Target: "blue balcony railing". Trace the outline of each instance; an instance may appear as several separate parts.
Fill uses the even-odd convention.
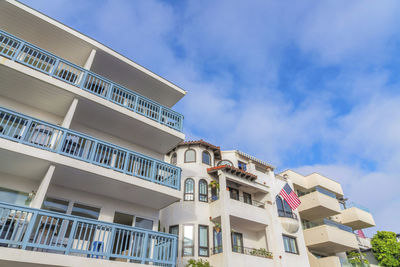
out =
[[[153,265],[176,267],[177,236],[153,231],[90,219],[37,209],[29,208],[0,202],[0,246],[53,253],[109,260],[121,260]]]
[[[336,199],[336,195],[333,193],[321,187],[317,186],[315,187],[315,191],[319,192],[328,196]]]
[[[305,229],[303,230],[312,228],[323,225],[327,225],[332,226],[337,228],[348,232],[353,233],[353,231],[351,227],[347,226],[331,220],[327,219],[322,219],[324,220],[314,222],[312,221],[302,221],[303,229]]]
[[[108,100],[114,103],[169,127],[182,132],[183,124],[183,115],[180,114],[162,105],[132,91],[103,77],[65,60],[19,38],[0,30],[0,55],[44,73],[50,76],[63,81],[91,93]]]
[[[353,233],[353,231],[351,227],[344,225],[328,219],[324,219],[323,221],[325,225],[328,225],[333,226],[340,229],[348,232]]]
[[[370,213],[369,209],[359,204],[352,202],[346,202],[345,207],[346,205],[346,209],[348,209],[354,207],[358,208],[367,212]]]
[[[77,159],[107,168],[169,187],[180,190],[180,181],[181,169],[173,165],[164,162],[141,154],[94,138],[75,131],[64,128],[38,120],[28,116],[5,109],[0,107],[0,137],[8,139]]]

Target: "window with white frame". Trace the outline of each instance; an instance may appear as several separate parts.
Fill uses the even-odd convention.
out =
[[[195,150],[191,149],[189,149],[185,151],[184,160],[185,163],[195,162],[196,160],[196,154]]]
[[[194,201],[194,180],[192,178],[188,178],[185,180],[184,187],[184,201]]]

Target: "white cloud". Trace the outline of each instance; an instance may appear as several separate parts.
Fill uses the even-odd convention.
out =
[[[228,149],[239,148],[283,168],[296,168],[306,172],[317,171],[342,182],[345,191],[354,201],[371,207],[379,228],[400,232],[391,210],[400,206],[400,199],[394,197],[400,185],[397,175],[400,170],[400,116],[399,95],[389,81],[393,71],[385,64],[392,58],[399,31],[399,1],[304,1],[300,3],[257,1],[248,2],[225,0],[211,2],[191,1],[176,8],[158,0],[130,1],[80,1],[78,5],[71,5],[71,1],[40,1],[24,1],[97,39],[188,90],[188,95],[176,106],[185,116],[184,126],[189,137],[202,138]],[[304,68],[311,71],[288,73],[295,78],[290,92],[301,92],[302,98],[292,95],[279,85],[280,74],[287,71],[282,62],[291,62],[290,48],[294,48],[294,53],[308,60]],[[305,82],[313,70],[321,67],[334,66],[339,74],[328,76],[317,85]],[[319,146],[319,155],[313,155],[315,146]],[[390,202],[382,208],[381,202]]]

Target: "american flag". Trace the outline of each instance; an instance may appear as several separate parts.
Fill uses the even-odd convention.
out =
[[[284,198],[291,208],[293,210],[295,210],[301,203],[301,202],[298,197],[295,193],[291,188],[287,182],[284,187],[282,189],[279,194]]]

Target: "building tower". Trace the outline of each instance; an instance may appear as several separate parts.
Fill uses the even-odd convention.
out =
[[[169,206],[161,211],[161,227],[170,233],[177,234],[179,238],[178,253],[178,267],[184,266],[189,259],[206,259],[215,267],[276,266],[310,266],[297,212],[290,209],[281,212],[277,210],[276,202],[285,203],[278,195],[280,190],[287,181],[291,185],[291,181],[274,175],[274,167],[267,163],[237,150],[229,151],[221,151],[219,147],[201,140],[182,142],[167,154],[168,160],[182,169],[182,184],[181,188],[182,200]]]

